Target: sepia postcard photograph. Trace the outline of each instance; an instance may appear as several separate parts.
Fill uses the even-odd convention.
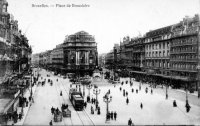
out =
[[[0,0],[0,125],[20,125],[31,126],[48,125],[82,126],[114,125],[123,126],[146,125],[200,125],[200,0]]]

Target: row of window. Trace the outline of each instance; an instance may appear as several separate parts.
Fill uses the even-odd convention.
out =
[[[170,53],[179,52],[196,52],[197,50],[197,46],[183,46],[185,47],[176,48],[172,48],[170,52]]]
[[[173,63],[172,66],[173,69],[188,70],[196,70],[197,65],[196,64],[184,63]]]
[[[197,37],[195,36],[191,36],[193,37],[183,38],[179,39],[181,38],[178,39],[174,39],[171,44],[172,46],[176,45],[180,45],[193,44],[197,44]]]
[[[169,42],[161,42],[163,43],[151,44],[145,46],[146,50],[153,50],[156,49],[154,50],[161,49],[169,49],[170,45]]]
[[[165,68],[169,68],[170,67],[170,63],[168,62],[163,62],[159,61],[157,62],[147,61],[146,64],[148,67],[158,67],[162,68],[160,67]]]
[[[170,59],[175,60],[192,60],[195,59],[193,60],[197,59],[197,55],[195,54],[188,54],[186,55],[172,55],[170,58]]]
[[[165,50],[161,51],[156,51],[150,52],[146,52],[146,57],[158,57],[169,56],[169,50],[165,51]]]

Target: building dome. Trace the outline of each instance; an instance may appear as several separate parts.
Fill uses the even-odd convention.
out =
[[[89,35],[89,33],[84,31],[80,31],[76,33],[74,34],[76,35]]]
[[[65,38],[65,42],[63,43],[74,42],[79,42],[83,43],[88,42],[95,42],[94,36],[93,36],[88,33],[84,31],[80,31],[76,33],[68,36]]]

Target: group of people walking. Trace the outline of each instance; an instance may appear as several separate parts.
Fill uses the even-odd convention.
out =
[[[108,112],[106,118],[106,120],[115,120],[116,122],[117,116],[116,110],[115,112],[111,111],[112,112]]]

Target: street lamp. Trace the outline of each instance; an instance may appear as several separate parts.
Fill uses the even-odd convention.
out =
[[[96,96],[96,109],[97,111],[98,101],[98,94],[100,94],[100,89],[97,88],[99,87],[93,89],[93,94],[97,95]]]
[[[166,82],[166,99],[168,99],[168,86]]]
[[[90,84],[85,87],[88,89],[88,98],[90,101],[90,89],[92,89],[92,85]]]
[[[108,117],[107,119],[109,112],[109,105],[108,107],[109,104],[112,100],[112,96],[109,97],[108,95],[110,94],[106,93],[107,94],[103,97],[103,101],[107,104],[106,113],[106,121],[108,121]]]
[[[186,83],[186,104],[188,104],[188,83]]]

